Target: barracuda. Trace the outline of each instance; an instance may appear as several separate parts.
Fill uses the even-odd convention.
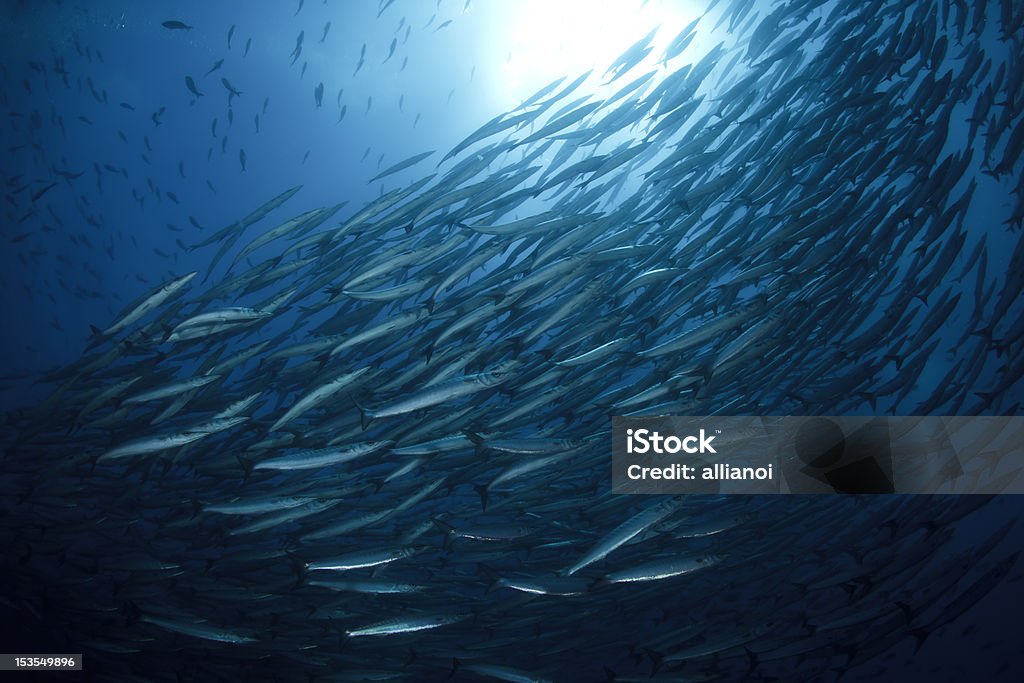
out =
[[[388,446],[393,442],[387,441],[380,441],[352,445],[341,448],[331,447],[307,450],[288,455],[273,458],[259,462],[252,468],[256,470],[270,470],[285,471],[313,469],[331,466],[347,462],[380,450]]]
[[[368,420],[396,416],[427,408],[496,387],[512,379],[515,371],[521,364],[516,361],[510,361],[495,366],[484,372],[467,376],[414,393],[408,397],[374,409],[359,408],[365,426]]]

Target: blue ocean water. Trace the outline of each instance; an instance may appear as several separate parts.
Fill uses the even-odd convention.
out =
[[[1016,527],[984,554],[973,553],[1024,509],[1017,498],[742,499],[690,496],[673,525],[651,529],[592,567],[580,596],[535,595],[502,587],[501,579],[552,578],[650,502],[608,496],[605,435],[616,402],[685,372],[706,382],[674,403],[638,402],[653,410],[787,414],[1003,414],[1020,411],[1020,157],[1020,8],[1011,2],[876,3],[857,9],[839,3],[725,2],[346,2],[286,3],[7,2],[3,8],[4,207],[2,265],[3,353],[5,597],[7,651],[85,652],[88,675],[107,680],[342,680],[547,679],[1018,680],[1022,651],[1012,635],[1022,597],[1019,569],[989,573],[1022,545]],[[372,214],[311,256],[335,277],[292,301],[249,338],[182,347],[165,341],[181,320],[214,306],[210,290],[279,256],[290,242],[275,240],[230,266],[242,245],[301,212],[343,204],[314,230],[337,229],[369,203],[511,140],[516,144],[445,189],[476,184],[479,197],[513,164],[536,165],[544,181],[574,164],[622,151],[638,152],[602,180],[553,185],[514,204],[518,184],[499,191],[484,214],[408,215],[390,226]],[[575,224],[496,252],[431,307],[427,322],[331,360],[323,352],[280,366],[270,352],[332,334],[348,335],[425,306],[425,289],[380,305],[339,291],[375,257],[452,243],[454,247],[398,265],[392,279],[348,288],[357,292],[428,278],[432,286],[489,243],[474,228],[549,212],[558,218],[600,213],[609,220],[592,239],[557,243]],[[424,388],[417,362],[437,351],[448,381],[514,358],[521,373],[509,389],[408,418],[395,448],[470,431],[485,442],[441,448],[395,485],[384,478],[405,460],[375,455],[363,465],[268,474],[251,467],[299,449],[395,437],[383,408]],[[744,368],[690,366],[697,354],[644,362],[642,353],[722,311],[756,304],[774,286],[779,331],[740,354]],[[161,422],[114,399],[84,420],[82,407],[104,390],[131,378],[147,390],[192,377],[262,341],[268,345],[184,411]],[[653,72],[607,119],[585,118],[524,144],[551,119],[525,119],[442,163],[450,149],[500,116],[559,79],[548,98],[593,68],[589,78],[543,110],[554,117],[611,97],[634,78]],[[585,460],[560,480],[545,470],[492,491],[487,511],[478,492],[520,459],[485,446],[500,437],[596,439]],[[302,564],[381,547],[416,547],[412,564],[354,572],[359,581],[385,580],[422,586],[412,595],[317,590]],[[254,391],[262,394],[238,435],[125,461],[96,460],[124,442],[188,428]],[[159,286],[194,270],[186,311],[173,298],[150,316],[169,314],[114,361],[92,362],[111,347],[98,335]],[[605,248],[652,248],[635,267],[612,256],[509,305],[499,292],[538,272],[537,254],[551,247],[552,261]],[[680,552],[722,552],[723,566],[690,577],[596,590],[593,579]],[[210,514],[209,506],[281,495],[333,504],[306,521],[286,520],[249,535],[231,533],[265,516]],[[306,416],[283,434],[266,429],[303,395],[365,362],[373,382]],[[215,264],[219,241],[198,246],[296,185],[302,188]],[[380,621],[440,614],[460,619],[435,629],[366,638],[351,633]],[[626,336],[622,351],[594,369],[555,375],[550,362]],[[580,318],[531,333],[586,282],[600,282],[602,297],[572,303]],[[660,267],[681,269],[671,288],[618,295],[630,277]],[[361,514],[383,518],[332,543],[304,541],[304,534]],[[475,522],[531,532],[487,545],[443,531]],[[215,305],[249,307],[314,279],[301,269],[272,288]],[[606,69],[647,35],[652,51],[612,83]],[[485,324],[436,347],[443,326],[479,311]],[[673,98],[695,110],[666,133],[653,133]],[[546,390],[557,392],[504,430],[490,425]],[[657,62],[682,29],[698,19],[696,34],[682,54]],[[862,161],[842,141],[885,130]],[[686,78],[710,55],[717,70],[688,92]],[[683,152],[735,111],[741,113],[708,144]],[[433,150],[424,161],[374,181],[396,163]],[[560,156],[579,137],[591,125],[602,138]],[[821,134],[822,118],[837,111],[839,134]],[[887,320],[894,326],[875,341],[862,335]],[[983,122],[969,120],[986,96],[993,99]],[[807,66],[843,52],[830,72]],[[707,538],[686,529],[729,527]]]

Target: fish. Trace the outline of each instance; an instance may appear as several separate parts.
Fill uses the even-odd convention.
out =
[[[676,511],[682,502],[674,498],[652,505],[624,522],[610,532],[579,560],[563,570],[562,575],[571,576],[591,564],[603,558],[641,533],[652,525],[661,521]]]
[[[123,401],[127,404],[140,403],[171,397],[200,388],[220,379],[220,375],[206,375],[163,386],[130,396]]]
[[[393,165],[378,174],[368,181],[370,184],[378,180],[411,167],[428,158],[436,152],[433,150],[417,154]]]
[[[490,367],[483,372],[470,375],[425,389],[417,393],[371,409],[357,405],[365,428],[369,420],[396,416],[437,405],[460,397],[491,389],[508,380],[518,364],[514,360]]]
[[[687,574],[719,564],[724,558],[720,556],[711,555],[692,558],[661,560],[629,569],[606,574],[598,580],[598,585],[653,581],[676,577]]]
[[[293,66],[300,56],[302,51],[302,47],[304,38],[304,31],[300,31],[296,39],[295,45],[290,55],[292,59],[291,63]]]
[[[191,30],[193,27],[182,22],[177,20],[168,20],[163,22],[162,21],[162,26],[168,29],[175,30]]]
[[[51,189],[56,186],[55,182],[47,185],[42,188],[34,193],[33,193],[31,201],[34,203],[40,199]]]
[[[256,638],[250,636],[228,631],[201,623],[190,623],[162,618],[155,615],[142,615],[141,621],[154,625],[169,631],[204,640],[236,644],[256,642]]]
[[[479,664],[475,663],[465,664],[457,662],[455,669],[462,669],[486,678],[507,681],[514,683],[551,683],[551,679],[540,677],[525,671],[506,666],[487,664]]]
[[[223,86],[228,90],[229,94],[229,104],[231,98],[242,95],[243,93],[234,88],[234,87],[226,78],[222,78],[221,81]]]
[[[133,456],[145,455],[176,448],[190,444],[224,430],[230,429],[248,420],[248,416],[238,416],[232,418],[216,420],[194,426],[182,432],[158,436],[144,437],[120,444],[103,452],[97,457],[97,461],[105,461]]]
[[[306,572],[321,571],[331,571],[338,572],[379,566],[408,558],[422,551],[422,548],[410,547],[399,547],[401,548],[366,551],[362,551],[329,559],[305,563],[304,568]]]
[[[355,446],[351,446],[344,448],[328,448],[304,451],[262,461],[254,465],[253,470],[289,471],[321,468],[346,462],[388,446],[388,442],[374,442]]]
[[[185,79],[186,87],[197,99],[204,96],[203,93],[199,92],[194,81],[190,76],[186,76]]]
[[[345,635],[350,638],[370,636],[382,636],[400,634],[421,631],[432,629],[455,623],[468,617],[461,615],[454,615],[436,614],[438,615],[413,616],[388,620],[371,625],[354,629],[345,630]]]
[[[183,290],[199,272],[193,271],[181,276],[177,277],[165,283],[143,299],[139,303],[104,330],[93,327],[93,333],[95,337],[110,337],[132,325],[146,315],[160,306]]]
[[[353,77],[358,74],[365,62],[365,55],[367,46],[364,42],[360,51],[360,55],[357,62],[356,67],[353,73]]]

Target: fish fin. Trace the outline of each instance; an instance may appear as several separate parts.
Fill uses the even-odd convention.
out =
[[[649,316],[640,320],[641,326],[647,326],[650,329],[644,329],[642,327],[637,331],[637,335],[641,344],[646,344],[647,335],[654,330],[658,329],[659,323],[658,319],[654,316]]]
[[[986,327],[982,327],[972,331],[971,336],[981,336],[990,341],[993,337],[993,329],[991,325]]]
[[[922,628],[920,629],[910,629],[909,634],[915,638],[915,645],[914,654],[918,653],[930,634],[930,632]]]
[[[480,498],[482,509],[482,511],[486,511],[488,502],[489,490],[489,485],[473,484],[473,488],[478,494]]]
[[[142,615],[137,605],[133,600],[129,599],[125,603],[122,608],[122,612],[124,613],[126,625],[131,625],[138,622]]]
[[[536,353],[542,357],[545,362],[550,362],[554,355],[554,351],[550,349],[539,349]]]
[[[659,672],[664,663],[665,654],[663,653],[649,648],[645,648],[646,655],[650,658],[652,667],[651,676]]]
[[[975,395],[981,398],[990,404],[997,395],[995,392],[990,392],[974,391]]]
[[[452,662],[452,666],[451,670],[446,678],[447,681],[452,678],[455,674],[461,664],[458,658],[453,657]]]

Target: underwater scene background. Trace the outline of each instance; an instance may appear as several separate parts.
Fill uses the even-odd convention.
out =
[[[437,681],[1021,680],[1019,496],[635,496],[610,493],[611,415],[1019,415],[1024,371],[1022,191],[1023,4],[1009,0],[822,2],[815,0],[538,1],[430,0],[134,3],[0,2],[3,168],[0,489],[2,653],[83,653],[84,672],[25,674],[103,680]],[[1021,472],[995,457],[970,475],[1012,484]]]

